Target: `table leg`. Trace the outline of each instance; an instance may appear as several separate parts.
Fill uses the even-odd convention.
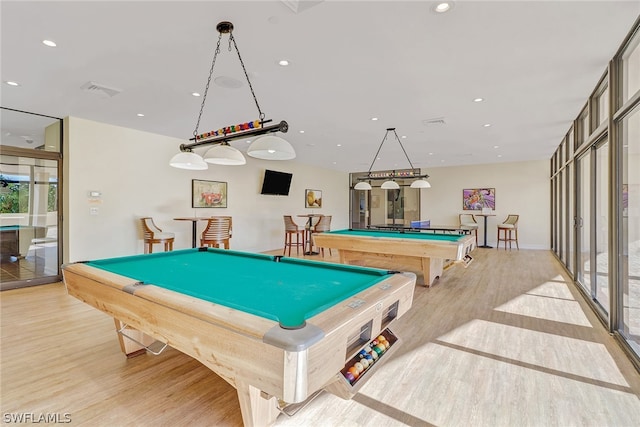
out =
[[[196,248],[196,243],[197,225],[197,221],[192,221],[192,248]]]
[[[278,409],[278,401],[276,397],[263,395],[260,390],[248,384],[241,380],[236,380],[236,387],[242,415],[243,423],[245,427],[263,426],[270,426],[274,424],[277,417],[280,413]]]
[[[313,243],[311,237],[311,230],[313,223],[313,217],[309,217],[308,221],[307,230],[307,239],[306,243],[308,243],[308,251],[303,252],[306,255],[317,255],[320,253],[318,252],[314,252],[313,249]]]
[[[483,248],[492,248],[492,246],[487,245],[487,219],[488,217],[486,215],[482,218],[484,218],[484,244],[478,247]]]

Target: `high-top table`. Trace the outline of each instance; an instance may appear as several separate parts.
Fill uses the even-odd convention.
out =
[[[197,241],[196,237],[197,233],[197,222],[200,221],[206,221],[210,218],[208,217],[177,217],[179,218],[174,218],[174,220],[183,221],[191,221],[192,223],[192,248],[195,248],[197,245]]]
[[[494,214],[484,214],[480,213],[476,214],[472,214],[476,216],[480,216],[484,217],[483,223],[484,225],[484,241],[483,245],[477,246],[480,248],[492,248],[492,246],[487,245],[487,218],[490,216],[497,216]]]
[[[296,217],[307,217],[308,219],[306,229],[308,235],[306,239],[305,243],[308,243],[308,250],[303,253],[306,255],[317,255],[320,253],[313,251],[313,242],[311,238],[311,232],[313,225],[313,218],[318,218],[322,216],[322,214],[301,214]]]

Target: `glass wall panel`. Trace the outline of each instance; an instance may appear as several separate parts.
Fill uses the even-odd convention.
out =
[[[564,245],[565,243],[565,237],[564,233],[566,220],[566,206],[565,199],[566,201],[565,184],[566,174],[564,168],[559,175],[560,178],[558,182],[559,189],[559,206],[558,204],[559,212],[559,218],[557,230],[558,240],[558,254],[562,262],[566,265],[567,260],[566,257],[566,253]]]
[[[595,100],[595,104],[597,109],[596,116],[597,119],[595,124],[599,125],[603,123],[608,120],[609,112],[609,107],[608,109],[609,104],[608,100],[609,92],[606,86],[603,91],[597,96]]]
[[[640,114],[640,106],[636,106],[634,110],[622,120],[619,133],[622,150],[623,175],[622,180],[622,262],[623,266],[621,271],[622,311],[623,324],[621,333],[636,352],[640,355],[640,166]]]
[[[622,99],[623,103],[632,98],[640,89],[640,33],[636,33],[636,35],[627,48],[622,56],[622,79],[621,83],[622,91]]]
[[[577,185],[579,198],[577,208],[577,239],[578,250],[577,281],[585,290],[591,296],[591,265],[590,254],[591,250],[590,227],[590,214],[591,192],[590,179],[591,181],[591,157],[590,150],[578,160],[578,180]]]
[[[596,160],[595,177],[595,241],[591,243],[595,250],[595,270],[595,299],[607,314],[610,310],[609,279],[609,269],[608,269],[610,257],[608,248],[609,236],[609,217],[608,213],[609,193],[609,145],[607,141],[598,146],[595,152]]]
[[[575,274],[574,267],[574,243],[575,223],[574,200],[573,187],[574,189],[573,168],[572,163],[567,165],[566,172],[567,181],[565,203],[567,207],[566,238],[567,243],[566,248],[566,265],[568,270],[573,274]]]

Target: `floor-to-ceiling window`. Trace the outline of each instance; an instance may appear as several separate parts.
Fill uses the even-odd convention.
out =
[[[640,165],[640,73],[640,22],[639,18],[593,91],[551,160],[552,210],[552,233],[553,251],[572,274],[577,285],[586,295],[594,310],[624,346],[629,349],[635,364],[640,368]],[[565,164],[558,163],[559,154],[564,146],[566,154]],[[563,238],[554,234],[564,234],[566,251],[556,246]],[[558,186],[563,180],[566,190],[560,194]],[[564,205],[566,216],[558,214]]]

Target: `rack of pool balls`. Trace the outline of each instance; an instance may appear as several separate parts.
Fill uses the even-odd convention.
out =
[[[387,329],[361,349],[345,366],[341,371],[342,374],[349,384],[353,385],[380,360],[383,354],[397,341],[397,337],[389,330]]]

